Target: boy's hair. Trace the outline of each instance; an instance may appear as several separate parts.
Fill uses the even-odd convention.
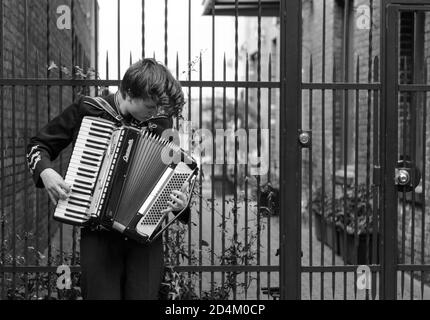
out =
[[[125,99],[126,92],[132,98],[150,98],[157,104],[160,113],[169,116],[173,116],[180,117],[182,112],[183,105],[185,104],[183,91],[180,82],[174,78],[170,71],[162,64],[151,58],[146,58],[135,63],[127,70],[121,83],[120,91]]]

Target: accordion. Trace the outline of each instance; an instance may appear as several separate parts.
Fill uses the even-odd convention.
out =
[[[167,201],[171,201],[172,190],[180,190],[188,183],[190,194],[194,186],[198,170],[195,160],[173,143],[147,132],[128,126],[117,126],[112,122],[100,118],[84,117],[73,151],[65,179],[66,183],[71,186],[71,191],[67,200],[59,200],[54,213],[54,220],[77,226],[102,226],[110,230],[115,230],[140,242],[151,242],[156,238],[175,220],[179,217],[180,213],[166,223],[167,214],[163,211],[168,208]]]

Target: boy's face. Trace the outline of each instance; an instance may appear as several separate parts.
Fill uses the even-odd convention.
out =
[[[157,105],[153,100],[149,98],[145,99],[139,98],[130,98],[127,94],[124,103],[124,109],[134,118],[139,121],[146,121],[152,117],[157,115]]]

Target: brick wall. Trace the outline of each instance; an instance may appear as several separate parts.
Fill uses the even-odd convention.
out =
[[[424,255],[424,264],[430,263],[430,258],[428,249],[430,245],[430,220],[428,217],[430,210],[428,204],[430,200],[430,174],[429,170],[430,156],[430,143],[429,130],[430,118],[429,111],[430,93],[421,94],[422,99],[417,104],[417,124],[422,123],[426,130],[426,138],[423,148],[419,144],[418,147],[424,149],[425,155],[422,162],[425,164],[425,174],[422,178],[422,183],[418,190],[423,186],[425,190],[425,207],[421,206],[416,206],[413,211],[411,205],[408,201],[405,206],[399,204],[398,213],[398,228],[399,258],[402,263],[421,263],[422,255]],[[429,68],[427,58],[430,54],[430,21],[427,14],[424,25],[424,34],[423,53],[424,61],[420,61],[424,64],[423,70],[424,72],[422,81],[418,81],[424,83],[429,83]],[[409,108],[412,96],[401,95],[400,112],[399,120],[405,117],[410,118]],[[405,57],[411,57],[412,53],[407,51],[408,45],[412,50],[411,39],[414,30],[410,30],[406,35],[402,37],[402,55]],[[403,61],[402,70],[402,83],[412,83],[411,64],[411,59],[408,64]],[[409,152],[410,144],[407,140],[406,147],[406,151]],[[424,168],[420,162],[418,165],[422,173]],[[423,109],[426,108],[426,118],[423,117]],[[420,197],[421,192],[416,193],[416,199]],[[402,21],[412,18],[406,16]],[[422,134],[422,131],[417,130],[417,134]],[[399,152],[403,149],[399,144]],[[398,139],[403,139],[402,134]],[[422,249],[423,245],[424,251]]]
[[[5,230],[1,237],[5,240],[6,250],[11,251],[14,238],[18,249],[17,254],[22,255],[26,236],[28,237],[29,256],[31,258],[38,239],[39,251],[43,251],[48,242],[48,201],[46,193],[35,189],[25,162],[25,149],[28,139],[72,102],[74,95],[71,88],[50,87],[48,104],[48,87],[31,87],[25,88],[20,86],[15,88],[4,87],[1,107],[4,113],[3,125],[4,129],[0,136],[5,145],[2,151],[5,175],[2,181],[2,214]],[[2,51],[4,64],[3,77],[10,78],[46,78],[48,74],[48,61],[54,61],[59,67],[60,63],[72,71],[72,62],[77,64],[87,60],[87,68],[94,57],[93,34],[93,15],[88,16],[87,12],[93,13],[92,1],[79,0],[75,2],[73,13],[74,23],[74,35],[85,53],[80,60],[72,61],[72,45],[72,30],[57,30],[57,7],[65,4],[71,6],[71,0],[49,0],[49,11],[47,16],[47,1],[28,1],[28,60],[25,56],[25,0],[3,0],[4,10],[3,26],[4,30]],[[62,160],[67,160],[67,154],[56,162],[56,170],[64,172],[65,166],[60,164]],[[56,79],[59,75],[59,69],[53,69],[49,76]],[[50,233],[54,233],[58,225],[51,221]],[[49,16],[49,37],[46,23]],[[14,75],[11,67],[14,58]]]
[[[327,190],[331,190],[331,179],[333,175],[333,160],[335,164],[335,170],[343,178],[344,160],[344,152],[346,147],[348,171],[354,174],[356,157],[358,161],[358,180],[360,184],[366,181],[368,159],[372,160],[372,150],[373,142],[368,132],[372,133],[373,109],[372,93],[369,102],[368,91],[358,91],[358,97],[355,90],[350,90],[347,95],[340,91],[325,90],[324,102],[322,90],[313,90],[311,99],[310,91],[304,89],[302,108],[302,127],[313,131],[312,166],[313,171],[312,185],[317,186],[322,186],[322,166],[324,157],[325,175],[325,182]],[[304,1],[303,6],[303,82],[369,82],[369,70],[372,83],[374,75],[372,71],[375,57],[379,56],[379,1],[373,1],[373,13],[372,40],[368,30],[360,30],[355,26],[356,14],[354,9],[363,4],[369,5],[369,1],[357,0],[349,2],[349,26],[350,30],[344,39],[344,15],[345,5],[343,0],[326,1],[325,38],[325,63],[323,71],[323,1]],[[303,172],[304,190],[308,189],[309,171],[309,153],[306,149],[303,154]],[[345,74],[343,54],[344,45],[349,48],[348,75]],[[356,156],[356,141],[355,137],[358,132],[358,152]],[[345,138],[346,122],[349,129]],[[369,52],[371,40],[371,55],[369,60]],[[355,127],[358,116],[358,128]],[[348,115],[344,115],[348,107]],[[323,135],[325,140],[323,149]],[[309,119],[312,111],[312,120]],[[323,107],[325,115],[323,120]]]

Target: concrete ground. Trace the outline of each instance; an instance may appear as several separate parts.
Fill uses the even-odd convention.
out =
[[[302,299],[307,300],[352,300],[379,299],[378,292],[355,291],[354,284],[356,280],[353,273],[334,273],[330,272],[325,274],[317,273],[311,274],[302,273]],[[227,229],[224,233],[218,228],[222,221],[222,206],[218,203],[215,207],[214,226],[212,226],[212,214],[208,207],[204,207],[202,215],[194,214],[193,221],[197,224],[192,226],[191,237],[192,248],[198,251],[198,243],[203,241],[211,245],[213,237],[216,256],[221,253],[223,233],[226,240],[225,245],[228,246],[232,234],[233,218],[231,213],[232,205],[230,201],[225,207]],[[279,217],[262,217],[261,231],[259,236],[254,239],[259,239],[260,245],[258,256],[261,265],[278,265],[279,261],[276,252],[279,247]],[[310,241],[310,231],[307,223],[303,221],[302,230],[302,266],[310,266],[311,259],[310,250],[312,246],[312,265],[316,266],[323,265],[328,266],[335,265],[340,266],[344,265],[343,259],[338,255],[334,255],[334,265],[332,249],[324,244],[324,253],[322,261],[321,242],[317,240],[313,231],[312,245]],[[247,279],[252,279],[247,290],[239,290],[236,299],[272,299],[272,297],[262,294],[261,287],[278,287],[278,273],[261,272],[258,276],[256,273],[242,274],[238,275],[238,282],[245,283]],[[417,280],[411,281],[411,277],[405,273],[402,280],[402,273],[398,272],[398,299],[430,299],[430,288],[425,285],[421,291],[421,283]],[[69,226],[63,226],[63,249],[67,252],[71,252],[72,244],[72,230]],[[213,276],[209,273],[202,273],[201,278],[197,274],[195,284],[198,291],[200,282],[203,290],[210,290],[210,283]],[[244,241],[245,222],[244,218],[244,206],[238,209],[238,223],[237,227],[239,238]],[[249,211],[248,230],[255,232],[255,203],[251,202],[248,206]],[[203,245],[202,258],[202,265],[210,264],[210,253],[207,247]],[[52,243],[55,249],[60,247],[60,233],[58,232],[53,239]],[[221,273],[214,273],[213,278],[218,286],[221,282]],[[253,247],[253,252],[257,254],[257,248],[256,243]],[[215,259],[215,265],[220,265],[219,261]],[[253,265],[257,264],[257,260],[254,260]],[[379,279],[373,279],[377,284]],[[185,266],[188,261],[184,261]],[[253,256],[257,259],[257,255]]]

